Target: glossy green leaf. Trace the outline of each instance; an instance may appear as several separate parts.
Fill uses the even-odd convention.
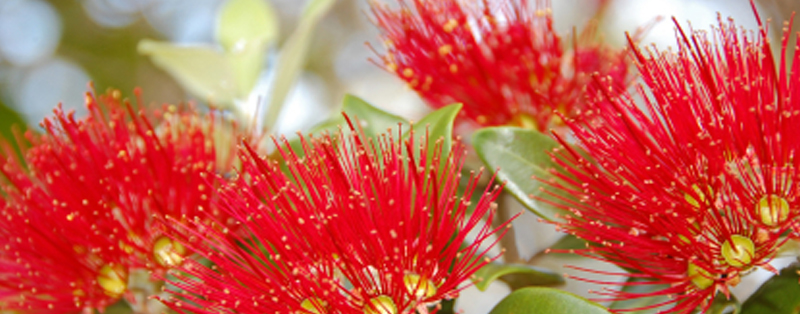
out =
[[[550,186],[539,180],[556,180],[550,170],[559,168],[547,153],[560,145],[549,136],[536,131],[513,127],[495,127],[481,129],[473,134],[473,144],[479,156],[486,165],[493,171],[500,169],[497,175],[499,179],[507,181],[505,191],[509,192],[523,205],[537,215],[547,220],[554,221],[556,215],[566,213],[549,203],[535,198],[541,197],[557,203],[563,202],[555,198],[543,191]],[[560,191],[555,191],[558,195],[568,198],[572,197]]]
[[[300,22],[298,26],[287,40],[283,46],[276,62],[276,73],[269,101],[269,106],[266,112],[265,125],[269,128],[273,127],[281,110],[284,101],[301,72],[305,64],[307,54],[313,38],[313,31],[326,12],[330,10],[335,1],[333,0],[311,0],[306,7]]]
[[[611,313],[600,305],[573,294],[558,289],[539,287],[528,287],[513,292],[505,298],[493,308],[490,314],[578,314],[607,314]]]
[[[132,314],[133,310],[129,303],[123,299],[121,299],[116,302],[106,307],[103,313],[106,314]]]
[[[455,299],[446,299],[441,302],[441,308],[435,313],[440,314],[456,314],[455,307]]]
[[[492,262],[479,269],[475,274],[476,281],[475,285],[480,291],[485,291],[491,283],[498,279],[508,284],[512,290],[517,290],[525,287],[534,286],[547,286],[563,284],[565,279],[560,275],[548,269],[521,264],[504,264]]]
[[[740,306],[738,301],[736,297],[731,294],[730,298],[726,297],[722,292],[718,292],[713,301],[706,314],[738,314],[740,310]]]
[[[570,234],[566,234],[563,236],[550,247],[551,250],[571,250],[586,249],[586,241],[575,236]]]
[[[762,313],[777,314],[796,314],[800,313],[800,284],[797,283],[800,279],[800,264],[795,264],[780,271],[779,275],[774,276],[767,281],[741,305],[741,309],[740,314],[758,314]]]
[[[407,129],[408,121],[401,117],[391,114],[373,106],[365,101],[353,95],[346,95],[343,101],[342,111],[350,118],[352,122],[357,123],[363,129],[366,136],[373,137],[379,134],[386,133],[388,129],[397,130],[399,122],[403,124],[405,129]],[[330,123],[337,121],[341,124],[343,128],[348,128],[347,124],[342,115],[337,116],[339,117],[333,119]]]
[[[229,52],[234,52],[247,46],[254,45],[266,45],[276,40],[278,36],[278,29],[279,25],[278,17],[268,1],[264,0],[227,0],[221,9],[218,18],[216,32],[218,42]]]
[[[639,308],[651,306],[668,300],[667,296],[656,296],[639,298],[616,301],[611,304],[608,308],[618,310]],[[643,285],[634,285],[637,283],[646,282],[643,279],[635,277],[630,277],[626,282],[633,285],[624,285],[621,290],[628,293],[647,294],[668,288],[666,285],[655,285],[651,284]],[[626,313],[641,314],[654,314],[672,307],[672,303],[664,306],[649,309],[626,312]]]
[[[441,139],[443,142],[442,156],[449,154],[452,144],[453,130],[453,126],[455,119],[463,106],[460,104],[453,104],[439,109],[427,115],[414,124],[414,132],[416,137],[413,141],[418,141],[423,134],[427,131],[428,139],[428,145],[429,149],[427,158],[430,159],[434,153],[434,144]],[[408,129],[404,134],[404,138],[407,138],[412,130]]]
[[[231,105],[237,93],[237,88],[233,71],[230,62],[223,53],[210,47],[194,46],[179,46],[172,44],[145,39],[139,42],[138,49],[139,53],[150,57],[153,63],[170,74],[188,91],[202,100],[207,101],[219,106]]]

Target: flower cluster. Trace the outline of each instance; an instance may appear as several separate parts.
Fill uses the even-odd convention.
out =
[[[282,170],[282,164],[261,158],[252,150],[241,153],[243,168],[237,181],[222,188],[218,207],[239,222],[241,232],[237,234],[208,227],[205,223],[193,221],[177,229],[190,230],[201,242],[184,244],[214,264],[211,268],[194,261],[187,261],[172,283],[176,288],[170,292],[177,297],[164,301],[177,311],[199,313],[362,313],[374,314],[425,313],[443,300],[455,298],[466,280],[480,267],[492,259],[485,256],[494,243],[491,236],[502,236],[508,224],[492,229],[489,225],[494,218],[495,200],[500,190],[499,186],[487,187],[479,202],[471,205],[470,196],[475,189],[479,175],[471,177],[463,195],[457,192],[464,160],[463,146],[456,146],[450,155],[442,153],[442,140],[433,148],[423,143],[419,152],[413,140],[396,139],[390,134],[381,136],[377,143],[354,131],[303,140],[303,151],[295,151],[285,141],[279,148],[288,170]],[[470,231],[477,238],[470,244],[465,240]],[[482,217],[489,221],[485,226],[480,223]],[[474,210],[469,216],[466,211],[473,206]]]
[[[631,78],[626,54],[594,41],[595,27],[591,24],[575,38],[573,47],[566,46],[554,29],[549,3],[537,0],[532,4],[525,0],[519,1],[502,0],[469,2],[454,0],[425,1],[419,0],[399,1],[399,9],[393,9],[379,3],[372,3],[372,13],[387,50],[381,58],[384,66],[406,82],[430,105],[438,108],[457,102],[464,104],[463,117],[482,126],[513,125],[535,129],[543,132],[557,125],[556,111],[571,117],[586,105],[583,92],[592,72],[612,77],[617,84],[627,85]]]
[[[784,34],[780,61],[773,58],[765,28],[755,33],[738,30],[733,22],[720,19],[711,40],[705,32],[686,32],[678,25],[678,50],[664,52],[634,48],[638,67],[646,86],[637,87],[638,96],[645,100],[638,106],[629,94],[613,95],[608,93],[610,87],[598,80],[593,92],[595,102],[590,117],[582,121],[567,121],[581,147],[591,156],[589,160],[563,140],[564,148],[553,153],[553,157],[566,171],[553,186],[577,197],[562,208],[571,212],[558,224],[561,229],[593,243],[582,254],[613,263],[630,271],[630,276],[646,280],[635,284],[666,284],[666,288],[650,293],[611,291],[603,293],[613,300],[659,295],[670,296],[670,300],[652,307],[675,303],[669,312],[691,313],[698,307],[704,312],[717,292],[729,295],[729,288],[738,284],[741,277],[758,266],[774,271],[767,263],[775,256],[778,247],[787,239],[781,236],[797,230],[800,200],[797,196],[800,165],[795,157],[800,147],[796,127],[800,121],[800,101],[795,93],[800,89],[797,54],[789,72],[785,54],[789,39],[788,30]]]
[[[148,289],[150,276],[144,273],[144,287],[133,286],[139,270],[158,274],[181,263],[188,250],[165,235],[164,217],[194,217],[199,212],[208,212],[222,224],[227,224],[227,218],[214,209],[205,176],[210,171],[230,171],[234,155],[234,141],[221,144],[213,139],[216,125],[232,129],[236,126],[223,123],[213,114],[200,114],[192,108],[165,107],[152,113],[148,119],[143,112],[136,113],[131,104],[121,101],[119,90],[103,95],[85,95],[89,117],[78,119],[57,107],[54,117],[41,123],[46,133],[38,134],[29,130],[22,141],[24,159],[18,159],[9,147],[0,162],[2,197],[0,212],[0,302],[1,308],[35,312],[64,313],[102,309],[122,297],[137,298],[131,289]]]

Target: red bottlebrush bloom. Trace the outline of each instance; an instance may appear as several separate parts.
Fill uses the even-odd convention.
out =
[[[549,2],[539,1],[484,0],[482,4],[453,0],[398,0],[400,7],[393,10],[379,3],[372,3],[374,22],[381,32],[387,51],[381,58],[384,66],[406,82],[430,105],[437,108],[457,102],[464,104],[463,117],[482,126],[515,125],[545,131],[553,126],[556,111],[571,117],[584,107],[583,87],[590,81],[589,74],[597,72],[604,76],[611,76],[619,85],[626,85],[631,79],[625,53],[594,42],[595,28],[591,24],[574,41],[574,47],[566,47],[554,29]]]
[[[384,134],[377,145],[354,132],[303,141],[305,157],[301,158],[286,144],[279,149],[291,174],[284,174],[277,162],[260,159],[252,150],[242,154],[243,169],[240,178],[221,192],[220,207],[241,223],[241,235],[230,237],[222,230],[214,230],[201,224],[190,225],[205,245],[188,247],[216,264],[210,268],[188,260],[174,284],[180,291],[170,291],[181,298],[165,300],[174,310],[198,313],[399,313],[428,312],[427,307],[457,296],[465,281],[484,264],[491,260],[479,245],[490,241],[492,235],[503,236],[507,223],[497,229],[479,225],[480,218],[493,219],[499,187],[487,188],[472,214],[468,216],[469,197],[476,187],[477,176],[472,177],[464,195],[456,194],[464,157],[463,146],[456,146],[450,155],[442,154],[441,145],[421,148],[421,157],[431,148],[436,153],[429,163],[412,152],[417,146],[411,141],[396,140]],[[477,232],[477,238],[471,245],[464,241],[469,231]]]
[[[573,213],[558,224],[561,229],[594,244],[579,253],[601,260],[608,261],[631,271],[630,276],[643,279],[638,285],[667,284],[668,288],[650,293],[604,292],[611,299],[625,299],[667,294],[672,299],[652,307],[675,303],[667,312],[690,313],[698,308],[705,313],[717,291],[727,294],[750,269],[759,266],[774,271],[768,264],[785,240],[780,237],[797,225],[799,165],[794,157],[800,147],[797,137],[800,102],[796,96],[800,74],[796,54],[790,73],[786,69],[787,26],[779,64],[774,61],[764,28],[755,33],[738,30],[732,21],[724,22],[720,17],[718,28],[713,29],[713,42],[704,31],[685,33],[676,22],[680,34],[677,51],[639,50],[633,43],[638,66],[646,86],[636,88],[644,102],[637,107],[630,95],[608,95],[608,88],[599,81],[594,91],[597,100],[590,116],[581,122],[567,121],[580,145],[593,160],[588,160],[561,140],[566,148],[552,154],[569,174],[560,176],[561,182],[551,186],[575,195],[576,199],[562,208]]]
[[[103,308],[123,296],[131,297],[129,279],[138,269],[159,272],[179,264],[187,250],[164,235],[163,217],[192,217],[201,211],[214,211],[211,202],[213,197],[205,182],[206,173],[221,168],[230,170],[232,154],[225,155],[228,160],[217,159],[218,151],[234,151],[234,142],[218,147],[213,139],[213,125],[219,123],[213,115],[201,115],[192,109],[180,110],[173,106],[155,112],[155,127],[144,114],[135,114],[130,104],[119,102],[119,91],[96,97],[87,93],[88,118],[79,119],[56,108],[54,118],[43,121],[44,134],[25,133],[31,148],[24,150],[24,161],[17,161],[11,152],[3,156],[0,170],[3,202],[0,226],[0,300],[3,308],[35,312],[66,313]]]

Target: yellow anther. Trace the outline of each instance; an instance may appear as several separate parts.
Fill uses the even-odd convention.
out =
[[[454,19],[449,19],[443,26],[443,30],[448,33],[452,32],[457,26],[458,28],[458,21],[457,21]]]
[[[398,67],[399,66],[395,63],[389,63],[385,65],[387,66],[386,67],[389,72],[395,73],[397,71]]]
[[[127,280],[128,274],[126,269],[120,265],[111,265],[107,264],[100,269],[97,278],[97,282],[104,290],[105,294],[113,298],[119,298],[127,289]]]
[[[444,56],[452,52],[453,48],[451,45],[447,44],[446,44],[439,47],[438,51],[441,56]]]
[[[380,295],[369,300],[367,305],[364,307],[363,312],[365,314],[398,314],[397,306],[389,296],[384,295]]]
[[[519,113],[513,117],[511,122],[512,124],[526,129],[533,130],[538,130],[538,125],[535,119],[531,115],[523,113]]]
[[[688,265],[687,273],[692,282],[695,286],[701,290],[703,290],[713,285],[714,281],[710,273],[704,269],[690,262]]]
[[[408,274],[403,277],[404,283],[408,292],[418,299],[423,299],[432,297],[436,294],[437,290],[435,283],[428,279],[416,274]]]
[[[158,264],[165,267],[173,267],[179,265],[183,261],[183,257],[186,253],[186,248],[181,244],[166,237],[162,236],[155,241],[153,247],[153,256]]]
[[[301,302],[301,308],[308,312],[315,314],[323,314],[328,313],[326,309],[328,305],[324,300],[315,297],[311,297],[306,299]]]
[[[785,198],[775,195],[768,195],[761,198],[756,206],[756,211],[759,215],[761,222],[768,226],[773,227],[780,225],[788,219],[790,207],[788,202]]]
[[[458,72],[458,66],[454,64],[451,64],[449,67],[449,71],[454,74]]]

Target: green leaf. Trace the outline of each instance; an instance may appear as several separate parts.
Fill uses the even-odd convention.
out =
[[[739,303],[737,299],[734,295],[730,294],[730,299],[720,292],[718,292],[713,301],[706,314],[720,314],[735,313],[739,313],[740,307]]]
[[[445,299],[439,304],[441,304],[441,308],[435,313],[439,314],[456,314],[454,306],[455,306],[455,299]]]
[[[562,276],[550,270],[534,266],[519,264],[504,264],[493,262],[484,266],[475,273],[476,280],[475,287],[484,292],[491,283],[498,279],[507,283],[512,290],[517,290],[525,287],[534,286],[547,286],[563,284],[564,280]]]
[[[666,296],[654,296],[652,297],[647,297],[615,301],[608,308],[618,310],[640,308],[649,306],[669,300]],[[621,290],[628,293],[646,294],[661,290],[669,287],[666,285],[662,285],[649,284],[645,285],[624,285]],[[643,314],[653,314],[671,308],[671,304],[659,307],[650,309],[626,312],[626,313]],[[646,282],[646,280],[635,277],[629,277],[627,283],[631,284],[636,283]]]
[[[761,313],[778,314],[796,314],[800,313],[800,284],[797,283],[800,279],[800,264],[795,263],[791,266],[781,270],[779,275],[774,276],[767,281],[752,295],[742,304],[740,314],[757,314]]]
[[[251,44],[245,46],[238,50],[227,53],[226,56],[232,68],[232,71],[235,79],[236,85],[237,98],[242,99],[246,99],[255,85],[264,67],[264,60],[267,46]]]
[[[611,313],[600,305],[570,293],[556,289],[540,287],[528,287],[513,292],[505,298],[493,308],[490,314],[571,314],[577,313],[586,314],[607,314]]]
[[[145,39],[139,42],[138,49],[139,53],[150,57],[153,63],[170,74],[188,91],[202,100],[208,101],[219,106],[231,105],[237,93],[237,88],[231,64],[224,54],[210,47],[194,46],[179,46],[172,44]]]
[[[355,96],[347,94],[343,101],[342,111],[348,115],[351,120],[359,125],[363,128],[365,135],[369,137],[374,137],[379,134],[386,133],[388,129],[397,130],[398,124],[402,123],[404,127],[408,125],[408,121],[403,118],[386,112],[373,106],[365,101]],[[348,128],[341,114],[337,119],[331,121],[338,121],[344,128]]]
[[[481,129],[473,134],[473,144],[479,156],[486,165],[494,171],[499,168],[498,179],[507,181],[505,191],[509,192],[523,205],[537,215],[549,221],[555,220],[555,214],[565,214],[566,212],[546,202],[534,198],[541,197],[557,203],[564,203],[543,191],[550,187],[539,180],[551,180],[556,179],[549,169],[558,169],[557,165],[547,153],[561,145],[547,135],[536,131],[513,127],[495,127]],[[553,191],[563,197],[570,198],[572,197],[561,191]]]
[[[254,86],[264,66],[264,59],[267,48],[278,38],[278,19],[272,7],[265,0],[228,0],[220,12],[217,27],[217,39],[225,49],[236,80],[238,97],[242,99],[246,98]]]
[[[550,247],[551,250],[577,250],[586,248],[586,241],[575,236],[570,234],[566,234],[563,236]]]
[[[13,128],[16,127],[23,131],[26,127],[26,124],[19,114],[12,109],[7,107],[0,101],[0,134],[6,141],[10,143],[15,143],[12,145],[16,146],[14,135],[12,131]]]
[[[268,2],[264,0],[228,0],[221,9],[218,18],[216,32],[216,36],[219,43],[229,52],[234,52],[248,45],[267,45],[277,39],[279,25],[277,16],[274,10]]]
[[[132,314],[133,310],[129,303],[123,299],[121,299],[116,302],[105,308],[103,314]],[[100,312],[95,311],[96,314]]]
[[[269,101],[269,106],[266,112],[265,125],[269,128],[273,127],[281,110],[284,101],[294,83],[302,71],[305,64],[307,54],[313,38],[313,31],[326,12],[328,12],[336,0],[313,0],[306,6],[301,20],[298,26],[287,40],[283,47],[277,60],[275,77]]]
[[[460,104],[453,104],[439,109],[427,115],[415,123],[415,133],[417,137],[415,141],[427,130],[428,138],[428,161],[432,158],[434,151],[433,149],[435,142],[442,138],[443,142],[442,156],[449,154],[452,144],[453,130],[453,126],[455,119],[463,106]],[[410,134],[411,128],[404,133],[404,138],[408,138]]]

